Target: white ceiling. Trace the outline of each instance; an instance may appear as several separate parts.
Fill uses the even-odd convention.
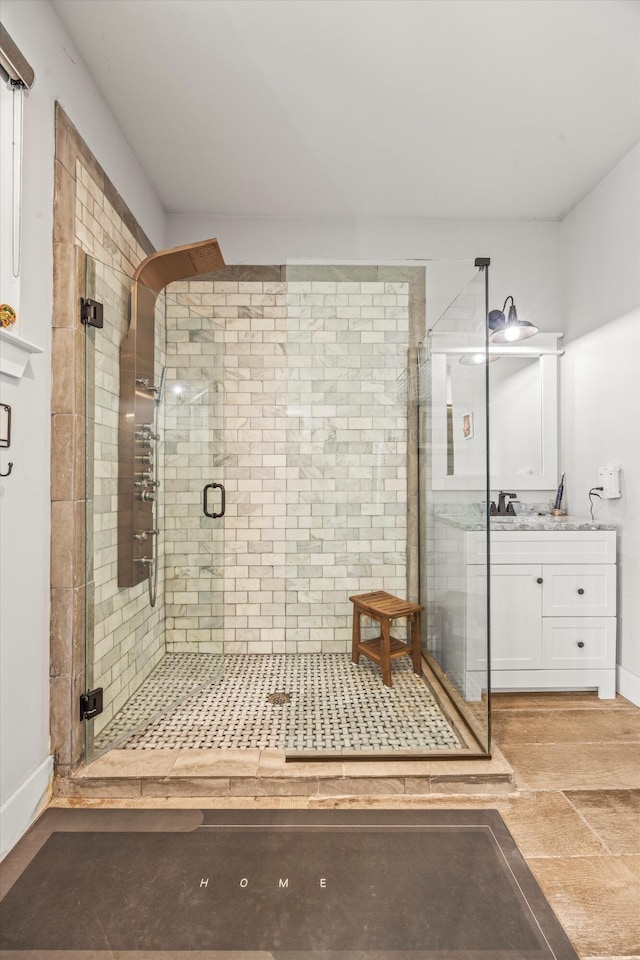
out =
[[[168,213],[312,217],[413,217],[483,219],[561,219],[640,138],[640,0],[52,0]]]

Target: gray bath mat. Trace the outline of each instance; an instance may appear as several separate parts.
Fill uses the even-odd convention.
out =
[[[93,958],[196,958],[262,960],[520,960],[578,960],[575,953],[498,813],[490,810],[368,811],[56,810],[49,809],[4,862],[4,896],[0,904],[0,956],[7,958],[63,958],[72,950],[74,960]]]

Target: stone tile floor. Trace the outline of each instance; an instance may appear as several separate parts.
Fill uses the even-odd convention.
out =
[[[519,796],[505,800],[505,820],[555,911],[582,958],[640,958],[640,710],[619,695],[614,701],[600,700],[593,693],[494,695],[492,710],[494,737],[515,772]]]
[[[448,794],[444,783],[438,796],[409,794],[278,796],[149,796],[136,799],[57,797],[53,806],[122,807],[306,808],[365,807],[395,808],[462,807],[498,809],[582,960],[640,960],[640,710],[618,695],[615,701],[599,700],[595,694],[558,693],[554,694],[494,694],[492,714],[495,741],[515,769],[517,792],[506,795],[462,795],[461,790],[475,791],[475,784],[452,781]],[[442,773],[462,761],[444,760],[438,762]]]

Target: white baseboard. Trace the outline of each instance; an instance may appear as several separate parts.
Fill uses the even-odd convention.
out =
[[[619,665],[617,665],[617,691],[624,697],[630,701],[635,705],[640,707],[640,677]]]
[[[28,778],[0,808],[0,859],[4,858],[31,825],[48,801],[53,778],[54,760],[53,756],[48,756]]]

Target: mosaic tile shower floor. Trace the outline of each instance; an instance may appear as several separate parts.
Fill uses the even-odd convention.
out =
[[[393,663],[393,686],[389,689],[382,684],[378,667],[366,660],[355,666],[347,654],[259,655],[226,656],[223,674],[175,708],[119,744],[122,749],[175,749],[221,748],[244,749],[385,751],[390,750],[452,750],[464,746],[425,682],[413,674],[408,657]],[[144,700],[156,697],[155,674],[159,675],[161,688],[167,684],[173,664],[183,676],[191,659],[194,671],[202,671],[203,654],[168,654],[136,695],[139,708]],[[104,734],[122,735],[127,718],[124,713],[116,717]],[[289,694],[289,703],[269,703],[268,696],[279,693]],[[146,706],[147,717],[155,712],[150,704]]]
[[[94,748],[100,750],[131,732],[145,726],[151,721],[168,712],[212,683],[223,671],[224,661],[222,655],[178,653],[165,655],[156,666],[149,676],[104,729],[95,737]]]

